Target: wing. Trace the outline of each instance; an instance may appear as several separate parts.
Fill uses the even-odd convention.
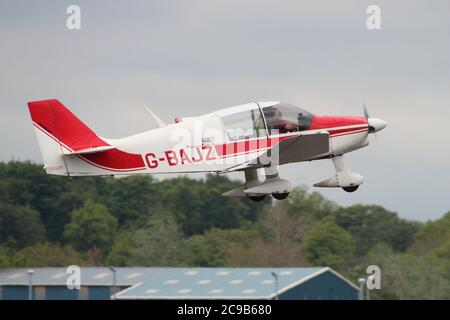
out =
[[[225,172],[235,171],[258,167],[266,166],[273,162],[281,165],[282,164],[311,160],[325,155],[330,152],[329,133],[327,132],[318,132],[314,133],[304,133],[299,135],[288,137],[281,137],[278,141],[276,138],[272,140],[272,145],[270,149],[245,162],[229,168]]]
[[[306,134],[282,140],[280,143],[275,146],[263,156],[274,158],[274,153],[278,152],[279,164],[283,164],[310,160],[321,156],[328,153],[330,151],[329,132],[319,132],[321,133]],[[261,160],[260,156],[259,160]]]

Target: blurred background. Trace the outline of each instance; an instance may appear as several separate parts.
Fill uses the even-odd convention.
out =
[[[355,280],[360,267],[375,259],[391,266],[393,280],[396,270],[418,267],[409,273],[412,278],[434,267],[435,282],[424,283],[415,297],[423,297],[434,287],[435,297],[448,297],[450,232],[449,215],[443,216],[450,209],[449,188],[450,136],[446,130],[450,116],[450,44],[448,40],[450,3],[446,1],[318,1],[312,2],[289,1],[76,1],[81,10],[81,30],[66,29],[67,8],[73,1],[4,1],[0,3],[0,149],[0,208],[0,266],[62,265],[75,259],[81,264],[238,266],[253,263],[261,265],[331,265]],[[222,199],[219,192],[236,183],[225,177],[190,176],[194,180],[171,176],[141,178],[68,180],[45,176],[40,167],[41,159],[26,105],[26,101],[57,98],[102,136],[114,138],[155,128],[156,124],[142,106],[147,105],[165,121],[172,121],[175,116],[198,115],[233,105],[264,99],[286,101],[314,113],[336,115],[362,115],[364,102],[372,116],[386,120],[389,125],[369,147],[347,155],[349,167],[365,176],[365,183],[357,192],[348,194],[339,190],[312,190],[312,184],[330,176],[335,172],[330,160],[282,166],[281,176],[290,178],[300,189],[287,202],[252,204],[245,200]],[[190,247],[191,256],[169,261],[155,254],[139,260],[139,256],[151,251],[146,245],[157,247],[173,237]],[[381,8],[381,30],[371,31],[366,28],[366,9],[373,3]],[[227,258],[208,257],[208,245],[212,238]],[[316,254],[315,234],[324,248],[332,247],[330,260]],[[100,229],[88,229],[89,217],[99,213]],[[63,258],[57,261],[32,260],[57,256],[38,252],[60,252]],[[342,234],[335,248],[334,239],[322,239],[328,232]],[[385,293],[384,297],[406,297],[405,291]],[[157,237],[144,231],[159,223]],[[90,244],[86,240],[91,233],[103,236]],[[229,179],[242,179],[241,174],[230,174]],[[279,225],[269,219],[288,219]],[[169,219],[160,221],[158,211]],[[189,226],[197,219],[200,226]]]

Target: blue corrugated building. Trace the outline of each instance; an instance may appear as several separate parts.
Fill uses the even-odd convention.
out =
[[[41,300],[52,300],[57,299],[61,300],[92,299],[110,299],[111,295],[144,280],[149,279],[167,268],[114,268],[115,274],[109,267],[81,267],[81,289],[67,289],[67,280],[70,275],[65,268],[35,268],[32,277],[33,298]],[[29,277],[27,273],[28,269],[22,268],[18,269],[0,269],[0,299],[28,299],[28,293]]]
[[[33,299],[49,300],[96,299],[275,299],[297,300],[338,299],[353,300],[358,298],[359,290],[354,284],[330,268],[142,268],[138,267],[110,268],[90,268],[81,268],[81,289],[68,289],[66,282],[69,275],[64,268],[35,268],[32,277],[32,287]],[[28,269],[0,269],[0,299],[28,299],[29,281]]]

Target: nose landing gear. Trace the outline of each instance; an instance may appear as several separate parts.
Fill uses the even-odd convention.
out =
[[[342,187],[343,190],[350,193],[356,191],[359,187],[359,185],[355,185],[357,186]]]
[[[335,156],[332,160],[336,170],[336,174],[332,177],[321,182],[314,184],[315,187],[338,187],[342,188],[345,192],[353,192],[357,190],[359,186],[363,183],[363,177],[359,174],[351,172],[344,162],[344,156]]]

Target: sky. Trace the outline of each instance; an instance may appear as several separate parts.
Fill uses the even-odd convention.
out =
[[[334,175],[334,168],[330,160],[285,165],[281,167],[280,175],[293,181],[295,185],[304,184],[341,205],[364,204],[379,204],[405,218],[423,221],[439,218],[450,209],[450,135],[447,129],[450,118],[450,2],[445,0],[421,1],[348,0],[344,1],[234,1],[105,1],[16,1],[0,0],[0,161],[23,160],[42,162],[26,105],[27,101],[57,98],[101,136],[117,138],[155,128],[156,124],[142,106],[147,105],[165,121],[173,121],[175,116],[196,116],[226,107],[265,99],[281,101],[300,106],[313,113],[333,115],[362,115],[364,102],[372,116],[386,120],[389,126],[371,139],[371,146],[345,155],[352,170],[364,175],[364,183],[356,193],[346,193],[339,189],[315,189],[311,185]],[[81,8],[81,30],[68,30],[66,8],[74,3]],[[378,5],[381,11],[381,30],[369,30],[366,25],[368,5]],[[242,178],[240,173],[232,173],[230,178]]]

